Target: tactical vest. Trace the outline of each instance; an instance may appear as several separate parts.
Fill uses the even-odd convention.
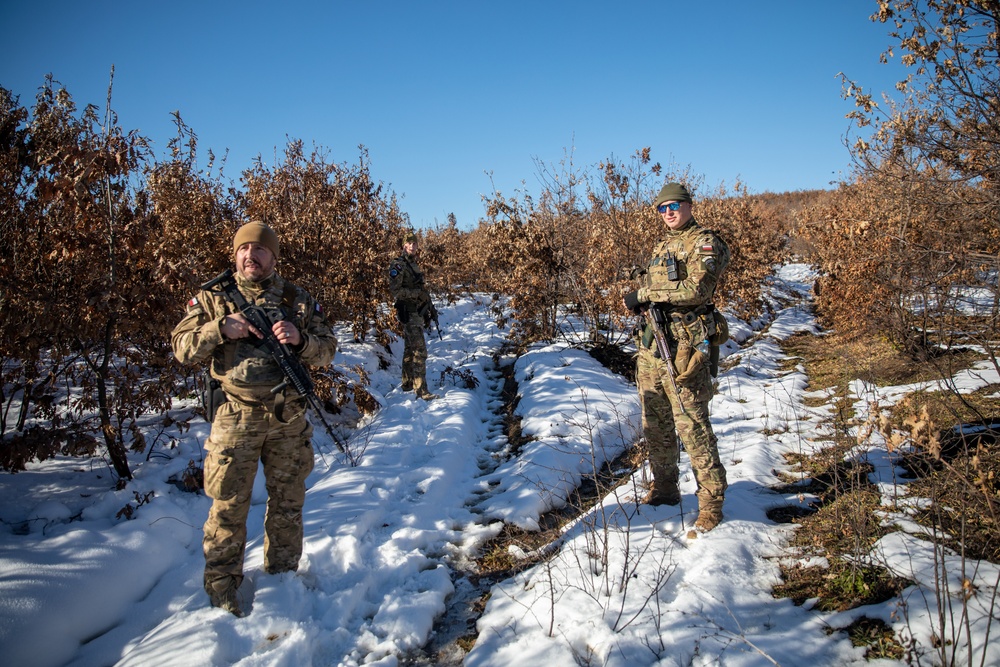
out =
[[[265,387],[269,389],[281,383],[284,377],[276,362],[256,336],[251,335],[232,341],[226,341],[215,353],[213,360],[213,375],[222,376],[225,384],[240,388],[256,388]],[[304,330],[302,319],[295,309],[297,289],[293,283],[284,280],[283,289],[279,296],[274,290],[265,289],[258,295],[243,293],[247,300],[261,307],[268,315],[272,322],[276,322],[287,319],[293,322],[300,330]],[[227,315],[235,312],[235,307],[226,300],[225,305]]]

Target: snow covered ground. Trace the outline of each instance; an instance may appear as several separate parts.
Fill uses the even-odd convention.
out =
[[[92,462],[61,457],[0,480],[0,662],[8,666],[305,666],[405,664],[433,639],[436,620],[465,601],[465,573],[480,547],[507,523],[531,530],[547,510],[562,507],[581,479],[623,451],[638,437],[639,421],[636,389],[582,352],[563,344],[536,347],[517,360],[498,358],[499,364],[514,363],[523,431],[535,437],[513,457],[498,412],[504,378],[494,358],[503,340],[483,304],[469,298],[439,308],[444,338],[429,337],[428,381],[441,399],[426,403],[397,390],[401,342],[393,345],[393,364],[380,371],[374,345],[344,343],[334,364],[341,370],[363,365],[382,410],[350,432],[350,445],[362,463],[349,468],[320,428],[315,437],[323,452],[310,479],[305,511],[305,553],[298,572],[272,576],[262,572],[263,479],[258,475],[250,518],[244,594],[251,612],[243,619],[210,607],[202,588],[201,530],[210,502],[171,483],[193,461],[200,461],[209,426],[197,418],[186,432],[153,416],[144,425],[154,454],[133,456],[134,481],[116,492],[109,469]],[[769,521],[766,510],[800,500],[772,492],[787,451],[810,453],[826,435],[820,424],[825,408],[804,408],[806,376],[783,366],[778,340],[816,327],[808,307],[809,269],[787,265],[776,274],[774,319],[749,325],[732,321],[734,338],[725,351],[739,361],[721,375],[712,418],[730,480],[723,525],[696,540],[685,537],[697,510],[689,461],[682,455],[682,506],[654,508],[637,504],[643,470],[566,530],[553,557],[494,587],[478,626],[479,638],[463,662],[470,667],[594,665],[864,665],[863,652],[838,631],[860,615],[881,618],[915,642],[923,664],[934,664],[931,637],[938,625],[931,546],[906,532],[891,533],[876,546],[877,557],[917,583],[900,599],[836,615],[770,596],[790,527]],[[995,565],[971,562],[966,569],[977,592],[969,605],[974,664],[1000,664],[1000,645],[984,648],[999,571]],[[886,493],[898,492],[889,457],[867,452]],[[965,388],[999,382],[995,372],[985,367],[960,378]],[[857,409],[862,417],[874,390],[859,384]],[[195,402],[178,400],[172,417],[190,415]],[[900,395],[881,388],[879,398],[883,406]],[[118,515],[130,504],[131,519]],[[955,573],[952,590],[963,590]]]

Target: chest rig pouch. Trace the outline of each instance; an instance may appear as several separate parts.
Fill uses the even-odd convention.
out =
[[[252,335],[226,343],[223,347],[222,371],[233,384],[240,386],[264,386],[271,387],[279,385],[284,379],[283,373],[260,339]],[[280,302],[258,304],[265,312],[272,323],[288,319],[302,331],[303,323],[294,309],[296,290],[293,284],[286,281]],[[227,302],[227,312],[231,309]]]
[[[677,253],[667,252],[666,254],[655,257],[650,264],[647,270],[647,276],[648,284],[658,289],[677,289],[679,285],[687,276],[687,271],[685,258]]]

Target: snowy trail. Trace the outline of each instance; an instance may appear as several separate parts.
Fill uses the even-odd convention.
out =
[[[393,342],[390,356],[376,343],[353,343],[345,334],[336,361],[338,369],[362,369],[382,409],[352,432],[349,445],[362,458],[358,468],[319,459],[307,483],[304,555],[298,572],[272,576],[262,572],[263,479],[259,474],[253,492],[244,590],[251,612],[243,619],[210,607],[202,587],[201,529],[210,505],[204,495],[181,491],[171,480],[199,457],[209,427],[197,418],[188,430],[178,430],[195,403],[190,399],[176,401],[172,424],[146,423],[154,456],[133,455],[135,478],[125,489],[111,491],[108,472],[62,456],[1,479],[0,494],[0,657],[18,667],[205,666],[273,667],[438,664],[432,650],[448,643],[435,621],[463,622],[464,604],[477,593],[462,575],[480,547],[508,523],[531,530],[544,512],[566,506],[569,491],[636,441],[641,426],[636,389],[569,343],[533,346],[502,372],[493,357],[503,340],[482,300],[468,298],[438,306],[445,339],[429,338],[428,380],[439,399],[426,403],[397,390],[402,342]],[[899,599],[831,615],[770,596],[790,528],[768,519],[768,510],[809,500],[772,491],[787,453],[811,454],[830,438],[823,421],[829,407],[805,408],[807,378],[781,352],[781,339],[816,326],[808,308],[809,267],[780,267],[773,282],[773,318],[748,324],[731,319],[732,341],[711,416],[730,484],[720,527],[694,540],[685,537],[698,508],[687,454],[681,458],[681,508],[637,505],[644,469],[571,524],[538,564],[492,587],[471,652],[444,661],[469,667],[601,665],[607,667],[686,665],[863,665],[865,649],[853,647],[842,629],[862,615],[882,619],[928,654],[935,627],[933,565],[920,541],[891,532],[874,549],[888,566],[919,583],[905,593],[906,615],[900,615]],[[999,567],[979,563],[974,585],[982,594],[970,609],[976,650],[996,663],[1000,650],[982,649],[987,630],[997,631],[988,606]],[[520,428],[529,438],[512,457],[499,414],[506,373],[518,384]],[[979,367],[957,379],[972,388],[1000,382],[995,371]],[[872,450],[873,481],[889,479],[892,461]],[[320,448],[333,451],[329,437],[317,430]],[[134,506],[130,521],[117,515],[127,502]],[[858,386],[858,414],[863,415],[865,387]]]
[[[827,635],[822,617],[770,595],[778,579],[775,559],[780,556],[788,526],[778,526],[765,515],[774,506],[799,503],[798,498],[780,496],[769,489],[777,482],[773,471],[787,467],[782,453],[805,449],[803,438],[822,411],[807,411],[801,403],[808,379],[799,369],[783,370],[779,341],[799,331],[815,331],[813,317],[801,302],[809,283],[789,271],[778,287],[786,304],[745,349],[729,344],[736,363],[720,377],[720,392],[712,402],[712,419],[729,482],[722,524],[710,533],[691,540],[685,536],[697,514],[696,485],[686,453],[681,458],[682,507],[652,507],[635,504],[643,477],[641,470],[568,534],[557,556],[497,586],[479,623],[480,636],[464,663],[469,667],[498,667],[515,662],[530,645],[535,664],[666,665],[848,664],[858,656],[840,634]],[[753,333],[748,326],[736,322],[734,337],[745,342]],[[800,642],[801,633],[809,633],[809,643]]]
[[[185,514],[177,503],[189,504],[187,522],[125,523],[154,537],[159,530],[178,543],[158,554],[157,568],[138,599],[128,587],[112,599],[111,611],[98,627],[82,618],[75,636],[88,639],[69,664],[169,665],[394,664],[397,656],[425,645],[453,590],[453,565],[474,557],[478,546],[498,533],[504,520],[531,529],[544,512],[561,507],[583,477],[621,453],[639,434],[638,402],[634,387],[609,373],[587,354],[562,344],[537,347],[515,361],[514,376],[522,387],[521,428],[535,437],[515,459],[503,456],[507,443],[497,411],[504,379],[492,358],[503,339],[480,302],[469,298],[441,311],[445,340],[429,339],[428,379],[441,398],[428,404],[398,390],[398,365],[381,369],[370,347],[341,345],[339,366],[364,365],[382,409],[353,433],[349,446],[362,457],[360,467],[348,468],[339,460],[329,471],[321,460],[310,477],[304,516],[306,541],[299,572],[272,577],[262,572],[263,481],[258,474],[250,518],[244,594],[251,612],[239,620],[207,606],[201,587],[200,525],[209,506],[206,498],[177,492],[158,481],[166,471],[178,471],[188,451],[161,466],[139,471],[170,504],[155,503],[139,517],[147,520],[155,507],[160,518]],[[637,488],[614,509],[600,508],[567,533],[566,543],[595,522],[625,520],[634,530],[629,540],[653,550],[700,550],[677,539],[697,513],[689,467],[684,478],[686,517],[634,504]],[[722,400],[720,441],[727,442],[760,427],[739,399],[741,379],[728,378],[728,399]],[[757,363],[750,351],[744,366],[769,375],[770,351]],[[185,442],[189,445],[207,437],[207,425],[197,424]],[[457,370],[476,379],[474,388],[459,386]],[[322,449],[333,451],[326,435],[316,430]],[[731,491],[738,499],[742,487],[737,474]]]
[[[441,378],[440,368],[460,368],[479,382],[475,389],[448,385],[435,389],[442,397],[428,403],[392,387],[382,398],[385,407],[369,422],[361,424],[350,440],[352,450],[361,454],[359,468],[344,468],[342,460],[327,473],[321,462],[311,477],[304,514],[306,545],[298,573],[270,576],[262,573],[260,529],[251,533],[246,564],[247,579],[241,592],[252,601],[250,631],[241,632],[242,622],[218,617],[217,610],[205,609],[197,592],[192,595],[186,612],[207,616],[195,639],[188,634],[182,643],[171,629],[178,619],[168,618],[128,650],[120,665],[144,665],[176,656],[178,665],[191,658],[191,646],[202,647],[207,664],[253,665],[278,651],[296,659],[287,664],[359,664],[417,649],[426,643],[435,619],[445,611],[445,600],[453,590],[449,560],[467,557],[471,548],[496,534],[501,524],[486,525],[474,506],[488,488],[481,475],[495,466],[491,454],[505,444],[499,418],[490,418],[502,382],[490,357],[502,340],[498,334],[472,349],[449,349],[448,340],[432,342],[433,355],[427,379]],[[249,524],[260,527],[263,507],[255,506]]]

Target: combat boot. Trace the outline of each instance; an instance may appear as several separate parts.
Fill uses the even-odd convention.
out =
[[[707,532],[712,530],[722,521],[723,517],[722,511],[723,501],[723,497],[709,497],[705,498],[699,497],[699,514],[694,527],[701,532]]]
[[[401,372],[401,384],[400,386],[403,391],[411,391],[413,388],[413,378],[414,374],[412,368],[412,363],[403,361]]]
[[[674,506],[678,505],[681,500],[678,481],[678,470],[654,461],[651,466],[652,479],[649,492],[643,499],[643,503],[655,506],[664,504]]]
[[[228,579],[228,581],[220,580],[215,581],[211,586],[205,586],[212,606],[223,609],[240,618],[244,617],[245,614],[242,608],[241,599],[236,581],[232,579]]]
[[[439,398],[439,396],[430,392],[426,386],[426,380],[418,379],[413,382],[413,386],[417,397],[427,401]]]
[[[643,499],[641,503],[656,506],[666,504],[666,505],[675,506],[679,504],[681,500],[681,495],[676,481],[672,482],[661,482],[654,478],[649,491]]]

